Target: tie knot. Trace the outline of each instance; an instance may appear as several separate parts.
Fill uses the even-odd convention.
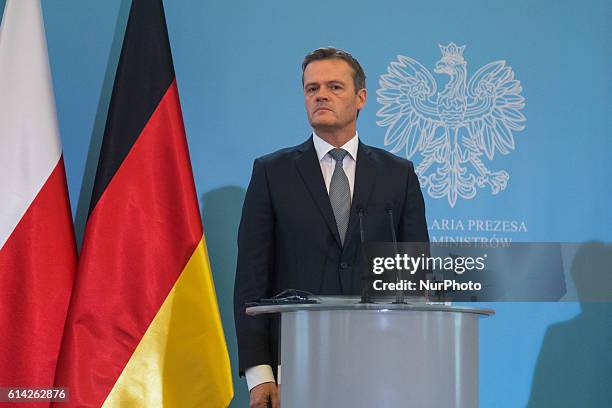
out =
[[[341,163],[348,153],[348,151],[338,148],[334,148],[336,149],[333,149],[328,152],[331,157],[338,163]]]

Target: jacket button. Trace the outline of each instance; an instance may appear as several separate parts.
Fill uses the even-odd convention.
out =
[[[349,264],[345,262],[342,262],[340,265],[341,269],[347,269],[349,266]]]

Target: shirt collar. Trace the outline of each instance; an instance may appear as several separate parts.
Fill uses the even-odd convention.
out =
[[[314,145],[317,155],[319,161],[331,150],[335,148],[335,146],[331,145],[321,138],[313,131],[313,141]],[[359,141],[358,132],[356,132],[354,137],[345,143],[341,148],[347,151],[350,156],[356,161]]]

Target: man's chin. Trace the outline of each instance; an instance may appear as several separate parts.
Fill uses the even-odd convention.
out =
[[[337,129],[336,125],[332,123],[318,122],[315,123],[311,122],[311,126],[315,131],[316,132],[328,132]]]
[[[325,128],[330,128],[337,127],[337,125],[336,121],[332,118],[315,117],[310,122],[311,126],[314,128],[318,127]]]

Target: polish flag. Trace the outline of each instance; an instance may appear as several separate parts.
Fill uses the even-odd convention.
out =
[[[0,28],[0,387],[48,387],[52,386],[77,259],[73,228],[57,121],[40,0],[7,0]]]

